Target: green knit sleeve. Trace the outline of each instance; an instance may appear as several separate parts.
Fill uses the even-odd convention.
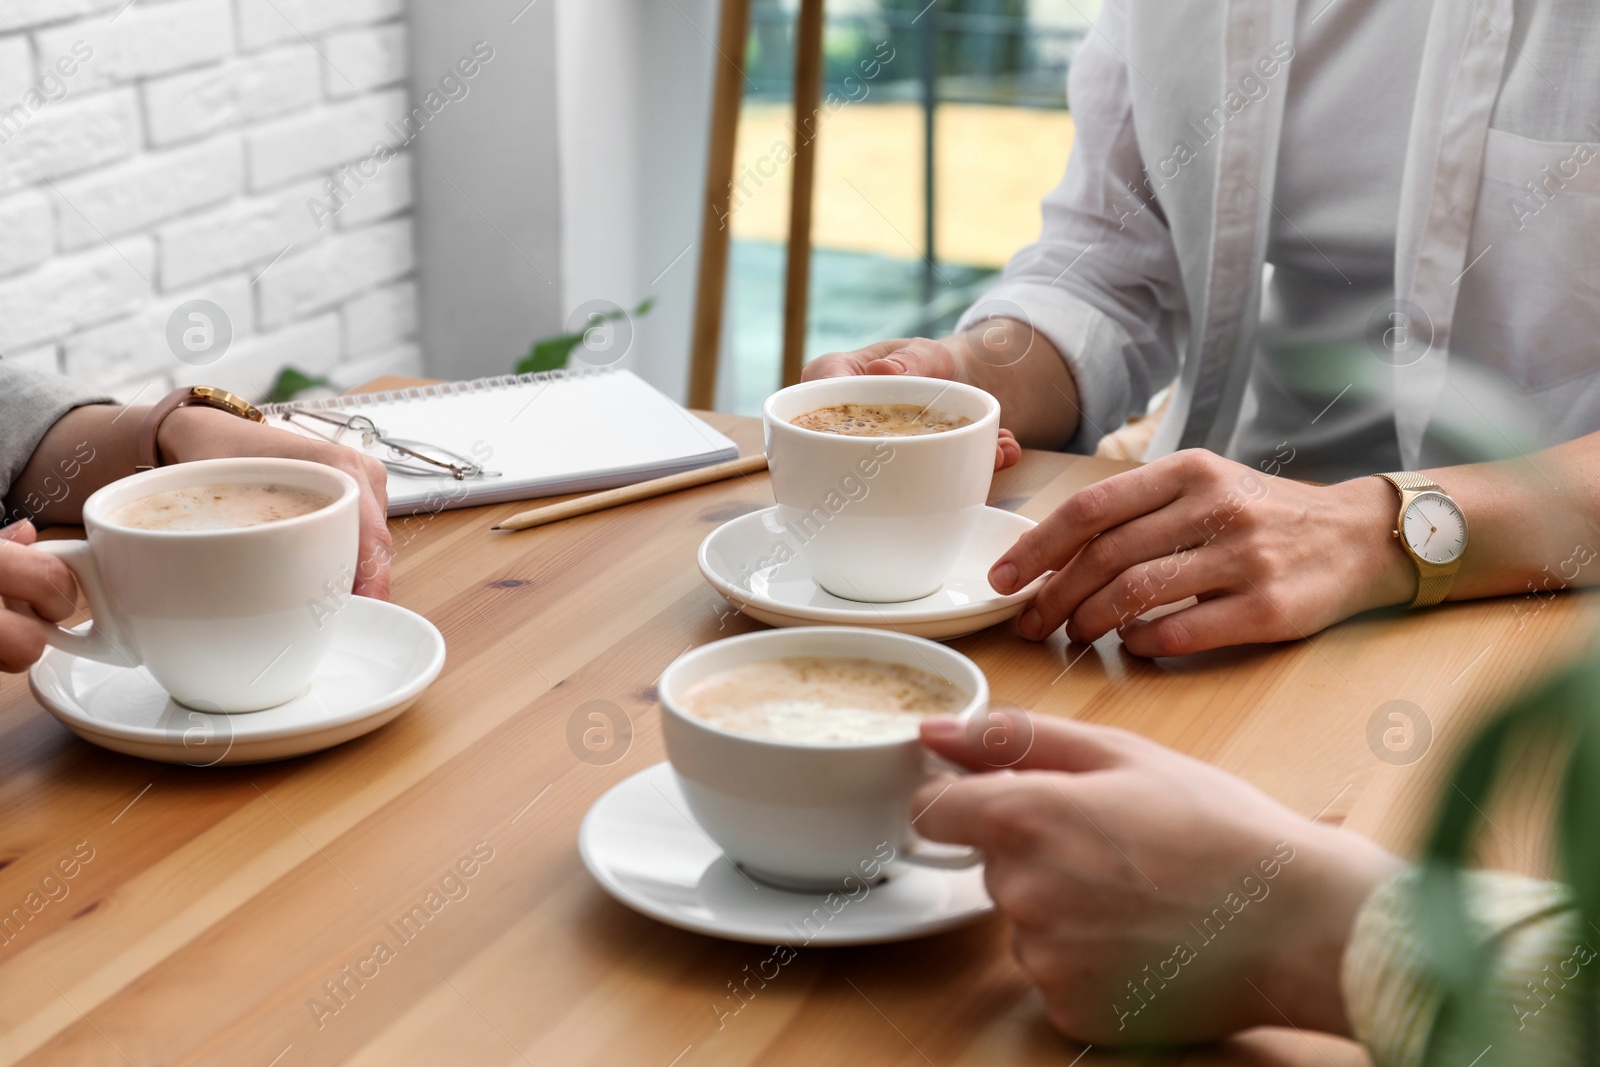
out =
[[[1493,946],[1495,966],[1481,1010],[1488,1012],[1495,1048],[1466,1048],[1460,1035],[1450,1035],[1439,1062],[1460,1064],[1538,1064],[1542,1067],[1578,1067],[1583,1061],[1585,1014],[1596,1006],[1583,1004],[1578,976],[1596,963],[1592,940],[1581,935],[1579,917],[1568,892],[1559,885],[1496,872],[1474,872],[1465,879],[1469,913],[1480,941]],[[1343,963],[1341,982],[1353,1034],[1367,1046],[1377,1067],[1419,1067],[1427,1053],[1443,997],[1426,969],[1419,925],[1418,872],[1413,869],[1390,880],[1373,893],[1358,916]]]

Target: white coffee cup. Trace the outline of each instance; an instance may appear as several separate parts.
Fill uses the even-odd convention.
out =
[[[1001,406],[992,395],[969,385],[916,376],[869,375],[832,378],[802,383],[773,393],[763,407],[767,453],[779,521],[785,525],[812,577],[830,594],[855,601],[892,602],[915,600],[937,591],[974,533],[987,501],[994,465]],[[790,420],[819,408],[848,404],[915,404],[972,421],[968,426],[919,436],[857,437],[796,427]]]
[[[279,705],[304,693],[334,637],[339,611],[350,597],[357,566],[359,487],[349,475],[325,465],[293,459],[239,458],[176,464],[113,481],[88,497],[82,509],[87,541],[46,541],[35,546],[60,558],[73,572],[89,604],[93,622],[85,632],[51,626],[48,643],[75,655],[119,666],[143,666],[176,702],[205,711],[249,712]],[[277,484],[327,495],[331,503],[311,513],[259,525],[208,531],[143,529],[117,525],[110,518],[124,504],[155,494],[191,487],[230,484]]]
[[[936,642],[891,632],[845,627],[813,627],[764,631],[709,643],[682,655],[667,668],[659,682],[664,743],[693,817],[730,860],[755,879],[785,888],[820,890],[837,888],[852,878],[869,882],[890,858],[929,866],[964,867],[981,862],[981,853],[920,842],[913,833],[910,808],[913,795],[940,765],[916,738],[872,743],[805,744],[774,740],[725,730],[686,712],[682,695],[697,682],[718,672],[755,663],[792,657],[863,658],[911,667],[945,678],[968,697],[957,715],[976,715],[989,699],[985,675],[970,659]]]

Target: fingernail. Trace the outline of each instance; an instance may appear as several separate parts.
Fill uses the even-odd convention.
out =
[[[893,373],[902,374],[907,373],[908,369],[904,361],[894,356],[885,357],[878,362],[886,364],[893,368]]]
[[[921,728],[924,737],[933,740],[951,740],[961,736],[964,727],[959,719],[940,716],[927,718],[922,721]]]
[[[1030,607],[1021,617],[1019,621],[1019,631],[1026,639],[1037,640],[1043,636],[1043,621],[1038,611]]]
[[[1012,592],[1018,581],[1019,573],[1016,565],[1009,562],[1002,562],[995,565],[990,571],[989,578],[991,586],[997,591],[1004,594]]]

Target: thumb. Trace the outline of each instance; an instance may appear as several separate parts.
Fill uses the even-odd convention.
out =
[[[0,541],[6,541],[23,545],[31,545],[37,541],[37,533],[35,528],[29,520],[23,520],[0,528]]]
[[[850,353],[831,353],[815,359],[805,364],[802,370],[801,381],[811,381],[824,378],[848,376],[862,373],[862,364]]]
[[[953,380],[956,376],[955,359],[949,348],[941,342],[923,338],[887,343],[876,346],[879,350],[864,368],[868,374],[900,374]]]
[[[946,760],[974,771],[1015,770],[1045,770],[1079,772],[1105,770],[1122,764],[1128,756],[1129,736],[1122,730],[1051,717],[1034,716],[1014,706],[992,703],[966,718],[930,717],[921,723],[921,740],[924,746]]]

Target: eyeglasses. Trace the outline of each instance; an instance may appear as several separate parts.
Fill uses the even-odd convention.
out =
[[[457,481],[481,477],[500,477],[500,472],[490,471],[467,457],[437,446],[414,440],[389,437],[367,417],[358,415],[347,418],[338,418],[310,410],[290,407],[279,412],[286,421],[293,422],[298,417],[313,419],[360,434],[363,449],[370,450],[376,444],[387,450],[387,454],[375,456],[391,471],[400,474],[419,477],[438,476],[447,472]],[[314,427],[304,428],[338,444],[338,431],[330,435],[319,431]]]

